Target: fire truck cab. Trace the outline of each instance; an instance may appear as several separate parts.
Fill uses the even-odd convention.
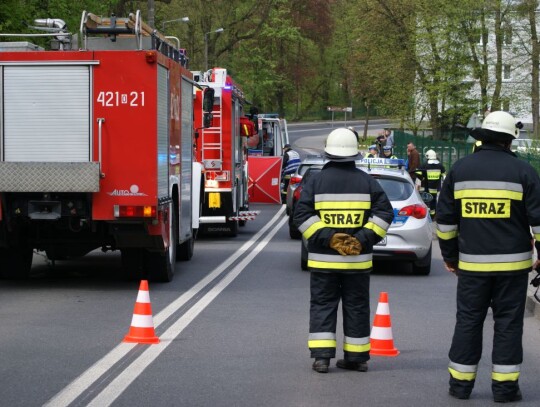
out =
[[[246,101],[243,93],[224,68],[214,68],[204,72],[193,72],[198,85],[194,90],[195,106],[195,125],[196,129],[195,146],[197,159],[204,167],[204,199],[200,221],[202,231],[237,236],[239,226],[243,226],[247,220],[251,220],[257,215],[257,211],[249,211],[248,186],[248,165],[247,140],[254,135],[254,126],[247,126],[244,111]]]
[[[9,279],[29,276],[34,250],[44,251],[49,259],[53,261],[81,256],[95,249],[120,250],[125,274],[130,278],[147,278],[154,281],[172,281],[177,260],[188,260],[192,257],[197,226],[202,167],[193,160],[193,76],[186,66],[188,58],[172,41],[144,23],[138,11],[125,18],[103,18],[84,11],[77,44],[60,20],[43,19],[35,20],[35,25],[46,27],[56,41],[56,50],[45,51],[28,43],[0,43],[0,235],[0,276]]]

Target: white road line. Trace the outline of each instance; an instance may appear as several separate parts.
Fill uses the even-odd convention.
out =
[[[87,405],[90,407],[101,407],[111,405],[140,374],[159,356],[188,325],[234,280],[255,257],[270,241],[275,234],[286,222],[288,218],[283,218],[274,228],[259,244],[214,287],[180,318],[160,337],[161,341],[160,344],[151,346],[146,350],[128,366],[99,394]]]
[[[114,348],[107,354],[75,379],[46,403],[45,402],[44,407],[58,407],[67,406],[71,403],[103,375],[109,371],[112,367],[115,364],[134,348],[138,344],[126,343],[122,342]],[[154,316],[154,324],[156,328],[192,298],[201,291],[213,280],[235,261],[241,254],[245,252],[271,227],[275,224],[282,215],[285,210],[285,204],[280,209],[270,221],[249,240],[247,241],[223,263],[161,311]],[[281,223],[288,218],[283,218]],[[161,345],[150,345],[153,347]]]

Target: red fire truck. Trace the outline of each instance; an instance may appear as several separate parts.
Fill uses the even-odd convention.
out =
[[[208,232],[215,232],[235,237],[238,232],[238,226],[242,226],[257,215],[257,211],[249,211],[248,190],[248,169],[247,138],[256,135],[255,129],[244,114],[244,107],[246,101],[242,92],[223,68],[214,68],[204,72],[193,72],[200,88],[195,88],[195,115],[196,137],[195,141],[197,160],[204,165],[205,197],[200,218],[201,230]],[[205,116],[210,122],[205,123],[210,127],[204,128]],[[207,96],[208,106],[203,102]]]
[[[156,281],[169,281],[173,278],[176,260],[190,260],[193,252],[202,182],[202,165],[193,162],[193,82],[185,54],[169,39],[145,24],[137,11],[126,18],[103,18],[83,11],[77,45],[62,20],[50,19],[35,20],[35,24],[53,32],[55,50],[45,51],[27,42],[1,42],[0,47],[0,197],[0,275],[7,279],[29,276],[34,250],[43,251],[53,261],[82,256],[95,249],[120,250],[126,277],[146,278]]]

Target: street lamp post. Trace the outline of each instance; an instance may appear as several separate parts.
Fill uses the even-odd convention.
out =
[[[224,31],[224,28],[219,28],[215,30],[208,32],[204,34],[205,56],[205,71],[208,71],[208,34],[216,33],[220,33]]]
[[[162,22],[162,31],[164,31],[165,27],[165,25],[168,23],[181,21],[179,22],[189,22],[189,16],[188,18],[187,16],[182,18],[171,20],[169,20]]]

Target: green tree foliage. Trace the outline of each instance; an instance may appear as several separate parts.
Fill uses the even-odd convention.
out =
[[[524,59],[536,61],[536,69],[531,72],[532,77],[538,77],[539,41],[535,31],[537,0],[337,0],[21,0],[4,0],[0,12],[0,32],[27,32],[34,18],[59,18],[65,20],[70,31],[77,34],[83,9],[107,17],[114,13],[121,18],[139,9],[145,21],[153,21],[156,28],[165,34],[177,37],[190,58],[190,70],[204,70],[206,49],[209,67],[218,66],[227,68],[248,98],[263,111],[279,113],[293,119],[318,116],[323,118],[327,106],[352,106],[356,112],[359,107],[369,115],[377,115],[398,119],[403,127],[418,129],[421,121],[428,121],[436,136],[439,130],[466,123],[470,113],[502,108],[512,100],[504,88],[502,78],[505,30],[511,25],[512,16],[519,14],[529,23],[529,39],[523,38],[516,42],[523,50]],[[487,39],[495,29],[495,59],[488,58]],[[539,89],[532,87],[533,108],[538,110]],[[495,72],[495,82],[489,81],[488,70]],[[478,95],[470,97],[473,84]],[[189,17],[189,23],[178,21],[185,16]],[[35,40],[43,46],[47,40]],[[225,29],[220,34],[214,31],[219,28]]]

